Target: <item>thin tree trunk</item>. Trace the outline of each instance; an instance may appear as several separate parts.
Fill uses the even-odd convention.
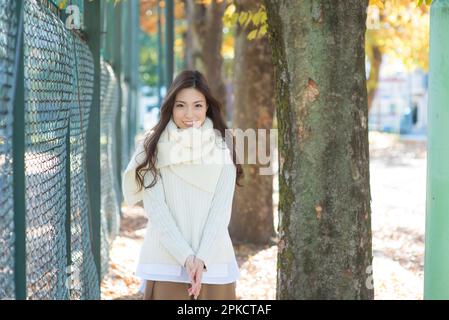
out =
[[[206,77],[209,85],[213,94],[223,105],[223,115],[227,120],[226,110],[226,90],[222,75],[222,70],[223,58],[221,54],[223,27],[222,17],[226,8],[226,1],[221,1],[213,0],[207,5],[198,3],[194,0],[186,0],[186,14],[188,25],[188,29],[186,38],[190,46],[186,53],[185,59],[186,65],[189,69],[196,69],[203,73]]]
[[[243,130],[252,129],[266,129],[266,136],[267,141],[265,151],[270,152],[270,139],[269,132],[272,127],[273,117],[275,108],[274,87],[274,70],[271,58],[272,54],[267,35],[261,39],[247,40],[248,29],[244,29],[238,24],[235,37],[234,88],[235,100],[233,114],[233,127]],[[245,178],[242,182],[244,186],[235,193],[232,219],[230,225],[230,233],[234,242],[247,242],[261,244],[270,244],[271,238],[275,235],[273,221],[273,204],[272,200],[273,188],[273,175],[261,175],[259,169],[267,166],[260,163],[257,156],[255,164],[244,164]],[[236,0],[237,11],[258,11],[261,2],[257,0]],[[256,133],[256,140],[251,141],[257,146],[259,139]]]
[[[277,118],[279,131],[279,161],[280,175],[279,226],[277,299],[373,299],[371,266],[372,262],[370,191],[369,180],[368,117],[365,69],[365,29],[367,0],[340,1],[330,0],[302,1],[285,1],[265,0],[276,75]]]
[[[380,73],[380,69],[382,62],[382,54],[379,47],[373,46],[371,49],[371,54],[368,55],[370,62],[370,72],[369,77],[367,82],[368,96],[367,102],[368,104],[368,112],[370,111],[373,103],[374,98],[376,94],[378,86]]]

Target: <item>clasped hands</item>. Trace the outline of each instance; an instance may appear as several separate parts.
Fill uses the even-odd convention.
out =
[[[192,286],[188,288],[188,292],[189,296],[193,295],[196,300],[200,292],[201,288],[202,275],[204,267],[204,262],[200,259],[194,256],[195,255],[191,255],[187,257],[185,264],[186,270],[190,280]]]

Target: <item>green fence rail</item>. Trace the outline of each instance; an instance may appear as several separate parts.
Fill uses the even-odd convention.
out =
[[[120,178],[117,174],[129,158],[133,146],[128,144],[130,134],[134,134],[135,115],[128,112],[137,109],[137,79],[118,78],[111,61],[105,61],[82,39],[89,38],[89,28],[75,32],[66,28],[64,21],[67,17],[58,7],[58,2],[39,0],[1,0],[0,6],[0,299],[100,299],[100,281],[108,271],[110,247],[120,228],[121,201]],[[92,127],[100,128],[98,165],[101,184],[88,174],[89,153],[87,140]],[[129,17],[137,17],[138,5],[126,2],[111,10],[121,15],[130,10]],[[114,59],[131,58],[132,62],[128,68],[136,68],[137,52],[135,47],[130,58],[118,53]],[[76,4],[81,12],[91,6],[90,1],[69,1],[68,4]],[[100,94],[99,117],[90,117],[95,114],[96,89]],[[92,197],[100,197],[100,213],[92,206]],[[113,2],[95,0],[110,12]],[[101,190],[93,190],[91,185],[101,185]],[[129,91],[134,94],[134,99],[129,99]],[[122,23],[131,23],[129,19],[124,18]],[[103,15],[105,22],[112,17]],[[99,35],[105,30],[96,29]],[[98,216],[101,223],[95,223]]]
[[[449,66],[448,62],[449,54],[449,0],[432,1],[430,13],[430,67],[429,90],[428,121],[427,167],[426,204],[426,226],[424,272],[424,299],[431,300],[444,300],[449,299],[449,218],[448,214],[449,208],[449,201],[447,195],[449,184],[449,147],[446,140],[448,135],[449,111],[448,107],[449,95],[448,89],[449,73]]]

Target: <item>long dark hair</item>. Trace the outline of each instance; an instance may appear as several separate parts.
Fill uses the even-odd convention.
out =
[[[160,111],[160,118],[157,124],[151,130],[151,134],[146,135],[144,142],[144,152],[146,153],[145,160],[137,166],[135,177],[140,189],[145,188],[150,188],[156,184],[157,174],[156,162],[157,156],[157,144],[162,133],[171,118],[177,93],[184,88],[194,88],[201,92],[205,97],[208,106],[206,114],[213,122],[213,128],[219,131],[231,150],[233,161],[236,167],[236,185],[241,186],[239,182],[243,175],[243,169],[241,165],[236,163],[235,140],[234,135],[230,136],[229,131],[222,117],[222,111],[223,107],[221,103],[216,99],[212,95],[206,79],[201,72],[194,70],[184,70],[174,79],[163,101]],[[150,170],[154,178],[149,186],[144,186],[144,176]],[[230,146],[229,138],[232,139],[232,146]]]

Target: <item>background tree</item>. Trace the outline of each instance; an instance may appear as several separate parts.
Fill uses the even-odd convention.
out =
[[[366,54],[370,64],[370,71],[367,83],[368,93],[368,106],[370,111],[378,86],[380,69],[385,53],[392,58],[402,61],[406,69],[410,71],[418,67],[427,72],[429,63],[428,57],[429,39],[429,7],[422,1],[398,0],[370,0],[370,8],[368,11],[369,19],[368,28],[366,34]],[[427,1],[428,5],[432,1]]]
[[[226,88],[223,79],[222,65],[223,63],[222,51],[223,31],[223,15],[227,5],[226,0],[185,0],[185,11],[187,22],[186,34],[184,35],[185,47],[185,67],[191,69],[196,69],[204,73],[207,79],[212,92],[223,105],[223,115],[227,120],[230,116],[226,114],[227,99],[226,101]]]
[[[365,41],[367,0],[341,1],[327,0],[313,1],[293,1],[265,0],[276,79],[277,115],[279,133],[280,199],[279,206],[280,222],[279,227],[277,299],[373,299],[374,293],[371,274],[372,256],[370,193],[369,177],[368,116],[365,68]]]
[[[234,92],[233,127],[244,131],[248,129],[267,129],[266,151],[270,152],[270,143],[269,130],[272,129],[275,106],[274,91],[274,72],[271,58],[272,54],[267,35],[263,37],[248,39],[249,34],[254,24],[252,20],[260,11],[260,1],[254,0],[236,0],[233,12],[228,12],[226,23],[237,22],[235,39],[234,76]],[[246,158],[243,167],[246,176],[242,182],[244,186],[235,193],[232,218],[230,225],[230,233],[234,243],[242,242],[260,244],[269,244],[271,239],[275,235],[273,221],[273,175],[260,175],[259,168],[267,166],[260,164],[258,157],[256,157],[257,164],[249,164]],[[253,152],[257,155],[257,146],[260,138],[256,135],[253,141],[256,147]],[[266,13],[258,18],[266,21]],[[247,18],[232,19],[237,15]]]

